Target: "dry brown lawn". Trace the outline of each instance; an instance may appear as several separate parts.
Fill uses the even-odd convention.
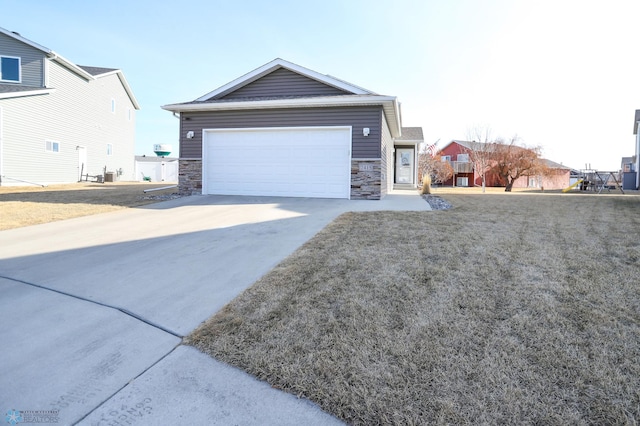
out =
[[[186,341],[222,361],[238,366],[275,387],[309,399],[347,423],[368,425],[381,424],[639,424],[640,412],[640,196],[565,194],[490,191],[486,194],[438,189],[434,191],[455,206],[450,211],[345,213],[194,332]]]
[[[106,212],[158,202],[161,196],[173,193],[176,189],[156,191],[145,194],[142,190],[167,186],[171,183],[151,183],[115,182],[113,183],[82,183],[62,185],[54,185],[46,187],[28,186],[20,187],[10,186],[0,187],[0,230],[4,230],[43,223]]]

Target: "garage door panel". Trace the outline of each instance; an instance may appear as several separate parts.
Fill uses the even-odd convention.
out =
[[[351,132],[351,128],[323,128],[266,129],[241,129],[206,131],[203,143],[204,160],[203,165],[203,183],[205,192],[212,194],[290,196],[337,198],[349,198]]]

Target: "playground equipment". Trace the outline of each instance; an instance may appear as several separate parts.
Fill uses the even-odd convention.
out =
[[[579,179],[578,181],[566,188],[562,189],[563,194],[564,193],[568,192],[573,189],[577,186],[583,182],[583,179]]]
[[[589,168],[580,170],[580,176],[579,180],[570,186],[562,190],[562,192],[568,192],[575,188],[579,185],[579,189],[582,191],[593,191],[599,194],[605,189],[609,192],[613,189],[619,189],[622,194],[624,194],[622,186],[620,182],[619,172],[607,171],[600,171]]]

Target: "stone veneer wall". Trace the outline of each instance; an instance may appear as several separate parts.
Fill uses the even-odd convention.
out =
[[[202,159],[179,159],[179,178],[178,189],[180,194],[191,195],[202,194]]]
[[[382,198],[382,186],[381,159],[351,159],[351,199],[359,199],[378,200]]]

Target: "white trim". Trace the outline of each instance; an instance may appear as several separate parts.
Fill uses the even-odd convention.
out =
[[[370,95],[374,93],[330,76],[322,74],[287,61],[277,57],[276,59],[226,84],[196,99],[196,101],[206,101],[218,95],[229,93],[258,79],[266,75],[279,68],[284,68],[297,73],[326,84],[355,94]]]
[[[290,99],[279,99],[252,101],[209,102],[197,103],[193,103],[171,104],[162,106],[163,109],[176,112],[228,110],[237,109],[253,109],[272,108],[295,107],[337,106],[360,105],[376,105],[393,104],[394,109],[397,109],[397,98],[392,96],[370,95],[358,96],[347,95],[343,96],[322,96],[306,98]]]
[[[43,58],[42,73],[42,84],[44,88],[48,88],[49,86],[49,61],[45,58]]]
[[[351,158],[353,146],[353,126],[291,126],[289,127],[258,127],[236,128],[214,128],[202,129],[202,146],[201,144],[202,157],[201,161],[202,167],[202,193],[207,195],[208,191],[207,183],[208,179],[208,172],[205,166],[208,162],[208,153],[205,147],[207,142],[206,133],[241,132],[272,131],[303,130],[348,130],[350,142],[348,156],[349,160],[347,178],[345,184],[348,189],[347,193],[348,195],[347,199],[351,199],[351,163],[353,159]]]
[[[131,101],[133,105],[136,110],[140,110],[141,108],[133,92],[126,79],[122,70],[117,70],[115,73],[117,74],[119,79]],[[113,73],[107,73],[105,74],[101,74],[95,78],[101,78],[105,76],[111,75]]]
[[[50,59],[54,60],[64,67],[86,79],[87,80],[95,80],[95,77],[89,73],[60,55],[53,51],[50,51],[49,56]]]
[[[13,80],[3,79],[1,75],[1,68],[0,71],[0,82],[18,83],[22,83],[22,72],[21,61],[21,57],[5,55],[0,55],[0,68],[1,66],[2,58],[13,59],[17,60],[18,62],[18,80]]]
[[[55,89],[38,89],[34,90],[0,93],[0,99],[31,96],[40,95],[44,95],[49,94],[55,92]]]

